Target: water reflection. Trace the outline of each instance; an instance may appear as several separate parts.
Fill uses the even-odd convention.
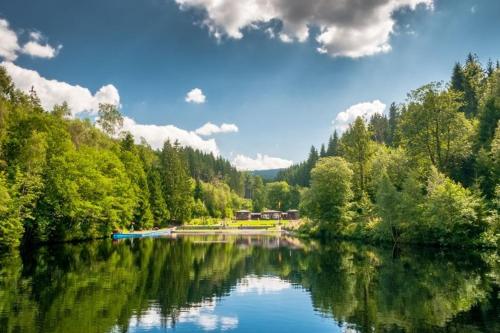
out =
[[[95,242],[46,247],[0,258],[0,332],[106,332],[177,331],[255,331],[294,332],[329,331],[376,332],[500,332],[499,289],[499,258],[497,253],[474,253],[470,254],[404,249],[398,254],[391,250],[345,243],[323,244],[290,238],[245,236],[194,236],[188,237]]]

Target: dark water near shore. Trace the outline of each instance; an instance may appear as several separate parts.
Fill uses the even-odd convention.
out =
[[[399,251],[346,243],[321,244],[290,238],[220,235],[114,241],[109,240],[45,247],[0,258],[0,332],[221,332],[500,332],[500,263],[498,253],[466,253],[462,250],[447,251],[403,249]]]

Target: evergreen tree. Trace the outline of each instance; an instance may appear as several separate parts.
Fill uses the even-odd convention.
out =
[[[491,59],[489,59],[487,63],[486,69],[486,73],[487,77],[491,77],[492,73],[493,74],[495,70],[495,68]]]
[[[339,139],[336,129],[331,137],[330,135],[330,137],[327,150],[326,153],[327,156],[337,156],[338,154]]]
[[[326,155],[326,151],[324,143],[323,145],[322,143],[319,156],[321,157],[325,157]]]
[[[166,204],[170,212],[170,219],[175,222],[183,222],[190,219],[191,213],[191,208],[193,199],[191,189],[191,180],[189,176],[187,166],[183,158],[179,152],[179,146],[177,142],[173,145],[168,141],[166,141],[161,152],[161,167],[163,187],[163,192]]]
[[[395,103],[394,102],[390,104],[389,112],[388,127],[387,144],[392,147],[396,146],[397,129],[399,121],[399,112],[397,107]]]
[[[371,133],[373,140],[379,143],[387,143],[389,135],[389,126],[388,119],[383,115],[377,113],[373,115],[370,119],[368,127]]]
[[[477,56],[478,55],[470,54],[468,56],[463,70],[465,79],[464,86],[464,100],[465,104],[463,110],[468,118],[472,117],[476,115],[478,110],[479,102],[482,92],[482,86],[485,76],[484,72],[478,59]]]
[[[462,67],[460,63],[458,62],[454,64],[451,80],[451,88],[456,91],[460,92],[464,92],[465,90],[465,75]]]
[[[252,195],[253,207],[254,211],[260,212],[261,211],[265,208],[266,202],[266,196],[264,184],[262,178],[258,176],[257,175],[254,179],[252,191]]]

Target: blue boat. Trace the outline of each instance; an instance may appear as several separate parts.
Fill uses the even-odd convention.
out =
[[[173,229],[160,229],[162,230],[157,230],[141,232],[123,233],[113,233],[112,238],[116,240],[119,239],[135,238],[152,237],[156,237],[171,234],[172,230]]]

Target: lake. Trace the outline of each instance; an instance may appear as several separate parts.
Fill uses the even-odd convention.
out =
[[[287,237],[255,236],[178,236],[171,238],[141,239],[115,241],[107,240],[43,247],[0,258],[0,332],[259,332],[500,332],[500,263],[498,253],[478,253],[461,250],[394,249],[333,242],[327,244]]]

